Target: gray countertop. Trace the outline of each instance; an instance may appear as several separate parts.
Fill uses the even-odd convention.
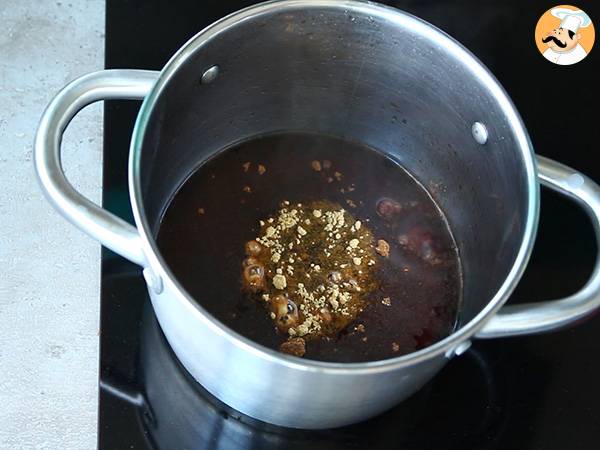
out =
[[[104,0],[72,1],[2,0],[0,4],[0,206],[0,264],[3,272],[0,276],[0,449],[90,449],[96,446],[100,253],[100,246],[69,224],[51,208],[38,187],[32,164],[32,144],[37,123],[46,104],[61,87],[79,75],[102,68],[104,63]],[[92,105],[77,116],[67,131],[64,141],[64,165],[68,177],[75,186],[94,201],[99,202],[101,187],[102,134],[102,105]]]

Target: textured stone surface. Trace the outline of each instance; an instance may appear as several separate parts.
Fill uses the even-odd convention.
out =
[[[37,123],[45,106],[56,91],[78,75],[103,68],[104,26],[104,1],[74,1],[0,0],[0,191],[0,326],[0,449],[90,449],[96,446],[99,298],[99,245],[69,224],[55,212],[44,198],[35,179],[32,160],[32,144]],[[96,202],[100,199],[101,180],[102,124],[101,105],[93,105],[76,117],[65,135],[63,159],[67,175],[74,185]]]

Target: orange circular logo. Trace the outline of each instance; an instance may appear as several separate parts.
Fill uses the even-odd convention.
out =
[[[595,38],[595,30],[591,18],[582,10],[575,6],[567,5],[559,5],[548,10],[540,17],[535,30],[535,43],[541,54],[549,61],[558,65],[571,65],[582,61],[592,49]]]

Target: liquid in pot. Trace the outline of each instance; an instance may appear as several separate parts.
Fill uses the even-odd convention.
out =
[[[213,316],[242,335],[267,347],[278,350],[298,334],[274,325],[275,315],[264,298],[282,293],[295,305],[304,302],[298,296],[297,284],[311,284],[298,277],[322,276],[314,271],[314,264],[294,273],[284,264],[276,274],[278,264],[293,262],[292,253],[283,255],[282,263],[267,265],[274,250],[265,248],[269,256],[261,265],[268,272],[260,289],[248,290],[243,275],[247,257],[245,243],[261,239],[269,225],[267,220],[275,218],[282,209],[300,211],[307,230],[313,246],[307,241],[301,249],[306,263],[310,263],[311,253],[323,247],[310,232],[320,217],[311,216],[313,205],[325,205],[322,210],[343,211],[348,224],[338,237],[350,241],[354,233],[361,238],[361,246],[349,247],[348,270],[343,260],[333,260],[332,264],[341,265],[344,276],[362,277],[369,280],[362,291],[350,293],[357,301],[351,315],[339,316],[344,327],[328,334],[303,335],[303,358],[336,362],[355,362],[385,359],[416,351],[444,338],[453,331],[462,293],[461,266],[455,243],[444,215],[423,187],[395,161],[366,146],[323,135],[304,133],[281,133],[254,138],[222,151],[199,167],[183,184],[170,202],[160,225],[157,241],[162,255],[180,284]],[[273,288],[273,278],[279,274],[288,278],[285,287]],[[326,313],[338,314],[325,294]],[[300,249],[303,234],[294,239]],[[349,251],[364,251],[367,256]]]

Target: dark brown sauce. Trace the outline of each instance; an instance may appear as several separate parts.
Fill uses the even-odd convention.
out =
[[[367,224],[376,239],[385,239],[390,245],[390,257],[380,257],[375,270],[379,288],[370,294],[367,306],[347,329],[334,339],[318,339],[307,342],[305,358],[328,361],[353,362],[386,359],[415,351],[446,337],[453,330],[462,293],[461,270],[455,243],[442,213],[421,185],[393,160],[365,146],[324,135],[301,133],[282,133],[255,138],[223,151],[198,168],[181,187],[172,200],[163,218],[158,236],[158,245],[169,267],[186,290],[205,308],[219,320],[247,338],[272,349],[278,349],[287,336],[277,333],[264,307],[246,294],[241,287],[240,269],[244,256],[244,243],[257,237],[260,220],[276,211],[283,200],[298,203],[325,200],[344,205],[353,216]],[[331,172],[340,172],[341,177],[330,177],[325,170],[315,171],[310,165],[315,160],[332,162]],[[267,169],[262,175],[258,171],[258,163]],[[251,162],[247,171],[243,165]]]

